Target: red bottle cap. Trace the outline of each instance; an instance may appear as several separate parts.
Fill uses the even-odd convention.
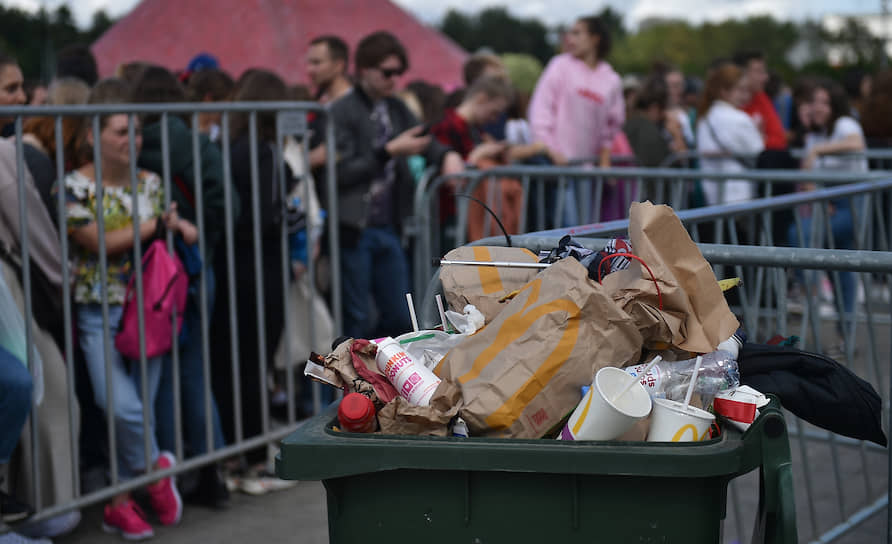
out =
[[[340,404],[338,412],[338,418],[340,423],[344,430],[361,432],[374,421],[375,413],[374,403],[364,395],[357,393],[350,393],[344,397]]]

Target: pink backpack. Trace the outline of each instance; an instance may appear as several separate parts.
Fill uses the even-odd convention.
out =
[[[188,285],[188,278],[183,265],[177,255],[168,253],[164,240],[155,240],[149,246],[142,259],[143,290],[146,356],[152,358],[169,352],[172,345],[172,313],[176,308],[177,316],[177,335],[181,328],[186,304]],[[139,343],[139,310],[136,295],[135,274],[132,274],[128,284],[119,331],[115,338],[115,346],[122,355],[132,360],[138,360],[140,356]]]

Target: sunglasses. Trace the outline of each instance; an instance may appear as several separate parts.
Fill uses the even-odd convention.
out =
[[[378,69],[384,77],[388,79],[397,76],[402,76],[406,71],[402,68],[390,69],[378,68]]]

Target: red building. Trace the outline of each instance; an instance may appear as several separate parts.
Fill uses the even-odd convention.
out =
[[[305,82],[305,57],[309,41],[320,34],[340,35],[353,49],[362,37],[377,30],[387,30],[396,35],[406,46],[410,59],[410,69],[403,78],[403,83],[419,78],[443,86],[449,90],[461,85],[461,67],[468,53],[435,29],[423,24],[406,11],[387,0],[144,0],[92,45],[101,77],[111,76],[120,64],[135,61],[143,61],[161,65],[173,71],[182,70],[197,53],[206,52],[218,58],[222,68],[236,78],[246,69],[256,67],[271,69],[291,84]]]

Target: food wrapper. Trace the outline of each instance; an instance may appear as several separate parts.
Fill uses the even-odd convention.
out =
[[[720,392],[716,396],[713,403],[714,412],[742,431],[746,431],[759,415],[758,409],[768,404],[769,400],[765,395],[748,386],[744,385],[736,388]]]

